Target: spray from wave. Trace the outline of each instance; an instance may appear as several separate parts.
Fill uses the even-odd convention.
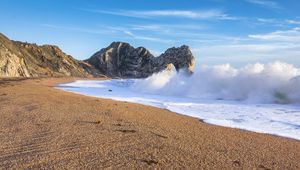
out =
[[[263,64],[259,63],[245,66],[245,67],[238,69],[232,67],[228,64],[213,66],[203,66],[197,70],[190,76],[180,70],[179,74],[175,71],[165,71],[155,74],[148,78],[135,81],[134,85],[132,87],[134,90],[153,94],[157,94],[204,99],[221,100],[235,100],[253,103],[279,103],[283,104],[290,103],[300,103],[300,69],[293,66],[293,65],[281,62],[273,62],[275,63]]]

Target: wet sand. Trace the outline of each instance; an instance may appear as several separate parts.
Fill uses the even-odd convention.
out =
[[[181,115],[162,109],[142,105],[84,96],[63,91],[53,88],[54,84],[75,80],[75,78],[43,78],[39,79],[0,79],[0,169],[106,169],[220,169],[300,169],[300,141],[279,137],[212,125],[204,123],[197,119]]]

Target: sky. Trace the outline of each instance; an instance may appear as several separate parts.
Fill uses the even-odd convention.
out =
[[[300,67],[300,0],[294,0],[175,0],[63,0],[0,0],[0,32],[12,39],[33,43],[58,45],[63,51],[77,59],[86,59],[102,48],[107,47],[112,41],[122,41],[127,42],[136,47],[142,46],[148,49],[156,56],[162,53],[168,48],[185,44],[190,47],[196,59],[197,64],[212,65],[229,63],[237,68],[252,63],[267,63],[277,61],[286,62]]]

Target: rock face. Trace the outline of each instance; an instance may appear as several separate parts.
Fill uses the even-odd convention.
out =
[[[154,57],[148,50],[143,47],[134,48],[127,43],[119,42],[114,42],[106,48],[104,48],[85,61],[79,61],[61,51],[57,46],[49,45],[44,45],[40,46],[33,44],[9,40],[9,39],[0,33],[0,77],[35,77],[58,76],[73,76],[77,77],[96,76],[101,76],[105,75],[111,77],[136,78],[144,78],[153,74],[169,68],[173,65],[177,70],[184,69],[191,74],[192,72],[195,61],[194,57],[188,47],[184,45],[178,48],[170,48],[164,53],[157,57]]]
[[[188,73],[192,73],[195,63],[195,59],[191,51],[188,46],[184,45],[180,46],[182,47],[176,48],[175,47],[167,49],[165,53],[162,54],[158,57],[153,59],[155,62],[153,67],[155,68],[154,72],[158,72],[165,68],[169,65],[172,64],[178,72],[181,69],[185,69]]]
[[[2,34],[0,34],[0,77],[32,77],[55,76],[78,76],[80,77],[88,75],[87,70],[83,68],[84,66],[89,67],[87,64],[76,60],[70,56],[64,53],[56,46],[47,45],[39,46],[35,44],[24,43],[10,40]]]
[[[119,42],[114,42],[106,48],[102,49],[96,53],[90,58],[86,62],[90,64],[96,68],[102,73],[111,77],[141,78],[147,77],[157,72],[167,69],[172,64],[177,69],[175,70],[183,69],[187,70],[191,74],[195,63],[195,59],[190,50],[189,47],[184,45],[178,48],[170,48],[164,53],[158,57],[154,57],[148,50],[143,47],[134,48],[127,43]]]

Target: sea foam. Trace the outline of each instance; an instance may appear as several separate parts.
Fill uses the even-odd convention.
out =
[[[102,81],[95,81],[81,80],[69,83],[58,85],[58,88],[68,91],[90,96],[138,103],[168,109],[175,112],[199,118],[208,123],[224,126],[243,129],[256,132],[272,134],[296,139],[300,140],[300,95],[299,91],[300,85],[300,70],[289,64],[278,62],[267,64],[259,64],[248,65],[239,69],[234,68],[227,64],[215,66],[203,66],[190,75],[183,72],[169,71],[163,71],[145,79],[108,80]]]
[[[133,87],[138,91],[149,92],[155,94],[160,94],[176,96],[188,97],[206,99],[243,101],[253,103],[300,103],[300,69],[296,68],[289,64],[278,62],[268,64],[258,64],[248,65],[240,69],[235,69],[228,64],[213,66],[203,66],[199,69],[195,71],[193,75],[187,77],[186,73],[182,72],[177,73],[164,71],[160,73],[155,74],[147,79],[137,80]]]

